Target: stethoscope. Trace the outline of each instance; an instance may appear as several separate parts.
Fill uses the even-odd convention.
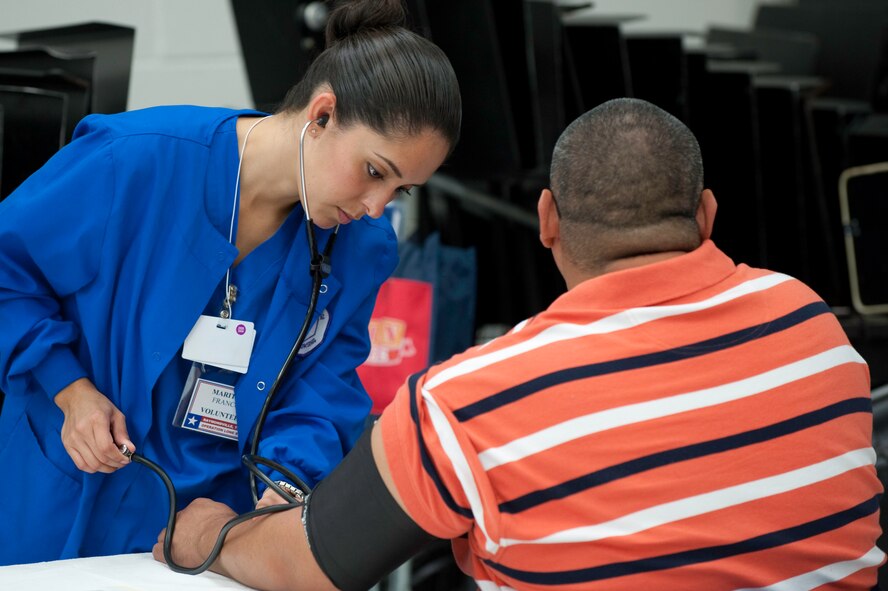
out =
[[[163,482],[168,492],[170,507],[162,554],[170,569],[179,573],[197,575],[207,570],[218,557],[225,539],[232,528],[241,523],[258,516],[290,510],[304,505],[304,501],[294,497],[259,469],[258,465],[263,465],[281,473],[302,491],[305,496],[312,490],[301,478],[277,462],[257,455],[259,440],[272,400],[277,392],[287,371],[298,353],[309,331],[322,287],[322,281],[331,271],[330,256],[339,228],[338,224],[327,241],[322,254],[318,250],[306,194],[304,158],[304,137],[312,122],[324,127],[329,116],[324,115],[320,119],[308,121],[302,129],[299,139],[299,167],[301,183],[301,200],[305,216],[306,232],[310,256],[310,273],[312,277],[312,288],[310,300],[301,328],[295,342],[267,394],[256,423],[251,442],[249,453],[242,455],[242,461],[249,471],[250,487],[254,505],[258,503],[257,477],[288,502],[254,510],[232,518],[223,527],[209,556],[197,567],[187,568],[177,564],[173,559],[171,550],[176,518],[177,501],[175,488],[170,478],[160,466],[138,454],[130,452],[122,445],[120,451],[134,462],[142,464],[154,472]]]

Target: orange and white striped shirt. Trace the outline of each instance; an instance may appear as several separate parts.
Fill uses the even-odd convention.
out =
[[[411,517],[425,530],[440,538],[452,538],[460,566],[476,579],[480,589],[719,590],[872,589],[884,555],[876,546],[881,485],[875,474],[868,369],[825,304],[807,286],[785,275],[735,264],[709,241],[693,252],[670,260],[592,278],[563,295],[546,310],[502,337],[411,377],[382,416],[380,426],[394,481]]]

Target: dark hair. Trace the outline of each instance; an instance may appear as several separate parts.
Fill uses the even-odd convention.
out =
[[[703,164],[699,146],[692,132],[676,118],[653,104],[637,99],[622,98],[605,102],[576,119],[561,135],[554,150],[551,169],[551,188],[557,203],[565,249],[575,263],[589,270],[616,258],[672,250],[690,250],[699,245],[700,239],[695,217],[703,185]]]
[[[458,83],[450,62],[442,50],[426,39],[404,28],[406,13],[400,0],[352,0],[339,5],[330,14],[327,26],[327,47],[313,62],[299,83],[289,91],[278,111],[290,111],[305,108],[317,88],[325,84],[330,86],[337,99],[335,116],[342,127],[361,122],[379,133],[411,135],[430,129],[440,132],[452,149],[458,140],[461,115],[461,105]]]

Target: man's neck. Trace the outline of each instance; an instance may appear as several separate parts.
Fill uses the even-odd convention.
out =
[[[638,255],[617,259],[601,267],[597,270],[592,272],[580,269],[573,265],[568,269],[561,269],[568,289],[569,290],[583,282],[593,278],[614,272],[656,263],[683,255],[688,253],[685,251],[677,250],[675,251],[670,251]]]

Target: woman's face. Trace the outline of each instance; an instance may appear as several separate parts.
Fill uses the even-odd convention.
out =
[[[409,137],[386,137],[361,124],[351,125],[346,128],[337,127],[332,120],[325,128],[321,128],[315,137],[305,137],[305,170],[308,205],[314,223],[321,228],[329,228],[339,224],[346,224],[365,215],[377,218],[381,216],[385,206],[400,194],[426,182],[443,161],[449,150],[447,142],[438,132],[429,130]]]

